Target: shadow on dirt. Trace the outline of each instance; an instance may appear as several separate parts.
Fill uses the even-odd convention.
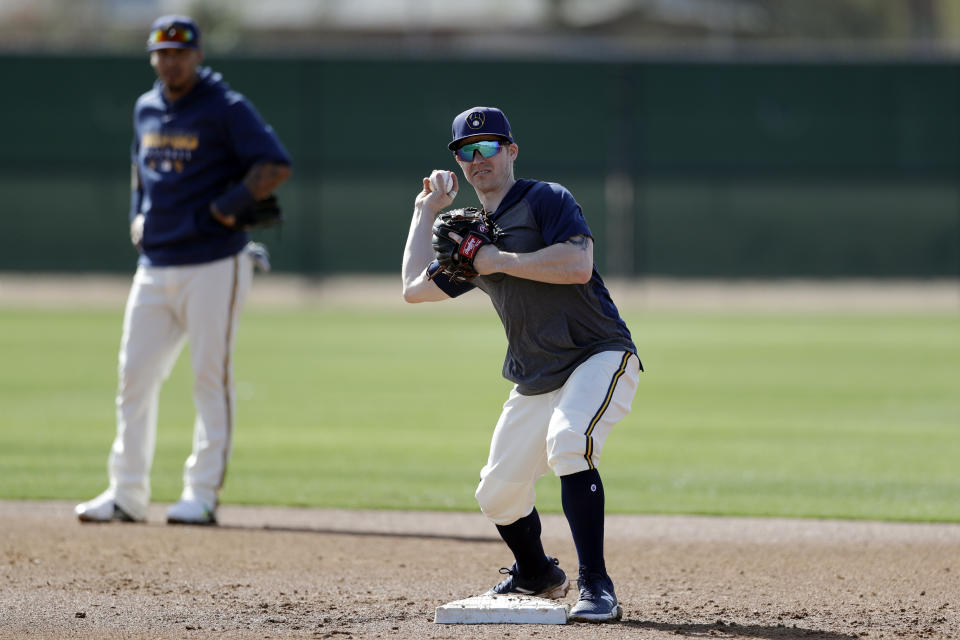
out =
[[[442,534],[410,532],[399,532],[368,530],[357,530],[301,526],[288,526],[220,524],[210,529],[245,531],[268,531],[292,533],[310,533],[324,535],[339,535],[361,537],[378,537],[393,538],[439,540],[473,543],[502,543],[501,539],[488,536],[474,536],[454,534]]]
[[[670,633],[681,637],[738,638],[759,638],[773,640],[859,640],[859,635],[834,632],[790,626],[779,626],[741,625],[734,623],[717,622],[712,624],[674,624],[626,620],[621,622],[621,626],[637,629],[655,630]]]

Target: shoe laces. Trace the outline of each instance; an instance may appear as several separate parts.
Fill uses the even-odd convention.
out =
[[[514,577],[518,576],[518,572],[516,563],[511,567],[502,567],[498,570],[500,574],[514,576]]]
[[[580,594],[580,599],[594,600],[599,598],[604,586],[608,579],[605,573],[601,572],[588,570],[584,567],[579,567],[578,586]]]
[[[510,576],[503,581],[513,580],[515,585],[517,581],[522,581],[523,579],[520,575],[518,564],[516,562],[510,567],[501,567],[499,570],[499,574]],[[547,568],[548,572],[553,566],[559,566],[559,559],[547,556],[548,563]]]
[[[515,577],[519,577],[519,569],[517,563],[515,563],[510,567],[502,567],[499,569],[499,573],[505,575],[510,575]],[[559,559],[547,556],[548,563],[547,566],[547,570],[549,570],[554,566],[559,566]]]

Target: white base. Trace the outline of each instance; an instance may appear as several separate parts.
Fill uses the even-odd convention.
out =
[[[437,607],[434,622],[440,624],[503,624],[507,623],[526,624],[566,624],[568,615],[567,606],[557,601],[528,596],[512,595],[483,595],[456,601]]]

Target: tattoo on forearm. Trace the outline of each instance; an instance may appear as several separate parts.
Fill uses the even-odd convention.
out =
[[[580,248],[581,250],[586,251],[588,247],[588,238],[582,235],[578,235],[569,239],[568,243]]]
[[[260,199],[264,198],[274,191],[289,175],[290,171],[288,166],[271,163],[260,163],[251,167],[244,180],[244,182],[255,198]]]

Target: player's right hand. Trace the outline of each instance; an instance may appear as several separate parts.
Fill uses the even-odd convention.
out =
[[[131,222],[130,227],[130,236],[133,246],[140,250],[142,245],[144,222],[144,214],[137,214]]]
[[[457,177],[455,173],[442,170],[434,170],[429,177],[423,177],[422,189],[415,199],[416,204],[421,205],[428,209],[435,214],[444,208],[452,204],[458,192],[459,187]],[[435,186],[444,184],[441,174],[449,174],[452,186],[445,194],[443,191]]]

